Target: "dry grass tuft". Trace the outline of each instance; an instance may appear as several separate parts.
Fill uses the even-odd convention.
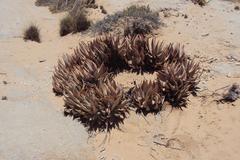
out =
[[[40,37],[40,32],[39,28],[35,25],[31,24],[33,25],[31,25],[24,31],[24,35],[23,38],[25,41],[28,40],[34,41],[39,43],[41,42]]]
[[[74,32],[81,32],[86,30],[90,27],[91,23],[90,22],[87,18],[85,14],[82,12],[78,14],[73,17],[74,19]]]
[[[80,13],[74,16],[70,15],[68,15],[61,20],[60,25],[60,36],[64,36],[70,33],[72,33],[81,32],[86,30],[90,27],[91,23],[87,18],[85,14],[82,12],[80,12]]]
[[[74,22],[73,18],[69,15],[65,17],[61,20],[60,25],[60,36],[64,36],[72,32],[73,32],[74,28]]]
[[[95,5],[95,0],[67,0],[69,1],[63,0],[36,0],[35,5],[38,6],[49,6],[50,11],[54,12],[53,13],[65,11],[69,11],[74,14],[82,10],[83,8],[92,7]]]

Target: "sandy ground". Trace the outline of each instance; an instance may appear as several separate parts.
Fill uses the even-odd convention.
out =
[[[220,89],[236,82],[240,83],[240,11],[234,10],[236,3],[220,0],[213,0],[206,6],[202,8],[184,0],[130,0],[98,0],[97,2],[103,5],[109,13],[113,13],[131,4],[149,4],[151,8],[158,10],[162,8],[172,8],[167,12],[160,12],[160,17],[164,25],[157,31],[155,36],[161,40],[183,44],[187,53],[201,63],[204,72],[200,85],[200,91],[197,97],[190,97],[188,107],[182,111],[173,109],[169,106],[165,106],[165,110],[155,117],[151,115],[144,117],[131,113],[120,130],[113,130],[109,136],[104,133],[93,135],[88,139],[88,135],[82,125],[62,115],[63,105],[62,98],[55,97],[51,90],[51,79],[53,68],[59,58],[65,53],[71,53],[79,41],[93,39],[92,34],[87,33],[71,35],[62,38],[58,37],[58,29],[59,19],[66,13],[56,14],[51,14],[45,7],[34,7],[34,0],[17,0],[13,2],[6,0],[0,0],[0,7],[0,20],[4,19],[0,24],[0,82],[7,80],[7,84],[0,83],[0,96],[8,96],[8,101],[0,101],[0,160],[39,160],[61,160],[65,159],[72,160],[82,159],[131,160],[177,160],[181,159],[190,160],[216,160],[220,159],[229,160],[238,160],[240,156],[239,150],[240,146],[240,136],[239,132],[240,124],[240,100],[230,104],[217,104],[214,100],[218,100],[225,89]],[[39,44],[32,42],[24,42],[20,36],[25,26],[32,22],[38,24],[41,29],[43,43]],[[140,78],[130,74],[121,74],[116,78],[119,83],[126,86],[130,86],[132,81]],[[93,20],[101,19],[104,15],[93,12],[91,16]],[[152,79],[155,75],[141,78]],[[186,14],[187,18],[181,16]],[[106,137],[106,142],[102,143]]]
[[[54,96],[51,90],[51,79],[53,68],[57,61],[57,57],[61,57],[62,54],[71,50],[71,46],[75,46],[78,42],[79,37],[74,36],[63,39],[59,38],[58,34],[59,18],[63,16],[60,14],[52,15],[47,8],[35,7],[33,0],[17,0],[13,2],[6,0],[1,0],[0,4],[1,18],[2,22],[0,22],[1,29],[0,36],[0,97],[7,96],[8,100],[4,101],[0,100],[0,160],[61,160],[91,159],[94,156],[91,151],[91,147],[88,143],[88,135],[84,128],[76,122],[63,116],[62,109],[62,100]],[[14,38],[22,35],[24,27],[33,22],[37,23],[41,30],[43,43],[39,44],[34,42],[25,42],[20,38]],[[8,84],[3,84],[4,80]],[[8,18],[3,16],[9,16]]]

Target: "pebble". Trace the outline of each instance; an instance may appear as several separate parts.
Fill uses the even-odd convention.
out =
[[[7,96],[2,96],[2,100],[7,100]]]
[[[234,52],[232,53],[231,53],[227,56],[226,57],[228,60],[233,61],[240,62],[240,53]]]

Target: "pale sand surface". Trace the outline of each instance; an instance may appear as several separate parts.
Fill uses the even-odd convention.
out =
[[[0,42],[0,73],[7,73],[5,74],[0,74],[0,97],[5,96],[9,97],[7,101],[0,101],[0,160],[48,160],[65,159],[70,160],[83,159],[90,159],[96,156],[91,153],[92,147],[87,143],[88,135],[83,126],[69,118],[64,117],[62,111],[62,103],[61,99],[55,97],[51,90],[51,79],[53,68],[57,61],[57,57],[61,57],[62,54],[71,50],[71,46],[75,46],[78,42],[79,37],[67,37],[61,40],[58,35],[59,18],[61,17],[61,14],[52,15],[47,8],[37,7],[34,6],[34,1],[28,0],[17,0],[13,2],[6,0],[0,0],[1,20],[5,20],[0,23],[1,27]],[[43,43],[39,44],[32,42],[25,42],[20,38],[11,38],[21,35],[24,27],[32,22],[37,23],[41,30]],[[7,85],[3,85],[2,81],[8,81]],[[38,63],[42,60],[46,60],[46,62]]]
[[[78,42],[93,39],[92,34],[87,33],[71,35],[62,38],[58,36],[59,19],[66,13],[52,14],[44,7],[34,7],[34,0],[17,0],[13,3],[7,0],[0,0],[0,11],[7,15],[0,14],[0,19],[6,21],[0,21],[0,81],[8,81],[8,85],[0,84],[0,96],[8,96],[8,101],[0,101],[0,160],[36,160],[61,160],[65,159],[70,160],[95,159],[118,160],[177,160],[181,159],[190,160],[238,160],[240,156],[239,150],[240,146],[240,100],[230,104],[218,104],[214,101],[220,97],[211,94],[215,92],[222,93],[223,89],[217,90],[235,82],[240,83],[240,11],[233,10],[236,4],[228,1],[213,0],[206,6],[202,8],[184,0],[140,0],[98,0],[97,2],[103,5],[109,13],[113,13],[131,4],[149,4],[153,9],[157,10],[168,6],[178,11],[169,11],[168,17],[164,17],[161,11],[160,16],[164,24],[154,35],[161,40],[183,44],[187,53],[201,63],[202,68],[208,72],[203,74],[198,97],[190,96],[188,107],[182,111],[173,109],[169,106],[165,106],[165,110],[160,115],[143,117],[132,113],[121,128],[123,130],[113,130],[104,144],[100,145],[104,140],[106,133],[94,135],[88,141],[88,135],[82,125],[62,115],[63,105],[62,98],[55,97],[51,90],[51,79],[53,68],[59,58],[65,53],[71,53]],[[24,27],[31,22],[37,23],[41,29],[43,41],[40,45],[33,42],[24,42],[20,36]],[[154,79],[154,75],[139,77],[132,74],[121,73],[116,79],[123,86],[127,87],[131,86],[134,80],[138,81],[144,79]],[[94,11],[91,15],[92,20],[97,20],[105,16]],[[225,57],[233,55],[237,60],[231,61]],[[187,14],[188,18],[184,18],[181,14]],[[47,60],[40,64],[39,60]]]

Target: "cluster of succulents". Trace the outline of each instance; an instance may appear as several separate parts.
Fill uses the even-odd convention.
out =
[[[165,98],[165,97],[160,91],[159,93],[158,83],[154,82],[143,81],[143,83],[133,88],[132,89],[129,93],[131,98],[131,106],[134,108],[136,108],[136,112],[138,113],[142,113],[145,115],[147,115],[149,113],[154,113],[156,114],[160,112],[158,111],[161,111]]]
[[[89,131],[105,131],[105,130],[109,132],[112,128],[119,128],[119,124],[123,122],[129,112],[128,101],[125,97],[122,89],[117,85],[115,81],[108,80],[105,82],[101,82],[101,84],[92,88],[87,90],[83,88],[81,90],[77,89],[71,89],[65,97],[65,107],[64,114],[67,115],[73,116],[74,119],[78,119],[83,125],[87,127]]]
[[[122,37],[109,35],[97,38],[89,43],[81,42],[72,55],[65,55],[55,68],[53,79],[53,91],[58,95],[64,95],[65,107],[65,115],[69,115],[83,123],[87,127],[89,131],[109,131],[113,128],[118,128],[120,123],[123,123],[125,117],[128,115],[130,107],[134,108],[137,113],[141,113],[145,115],[149,113],[159,113],[165,101],[169,102],[172,106],[180,108],[186,106],[188,96],[197,91],[197,85],[199,81],[200,73],[200,68],[198,63],[196,63],[186,55],[183,49],[180,45],[176,45],[170,44],[166,45],[162,42],[160,42],[153,38],[148,38],[142,35]],[[140,73],[147,72],[157,72],[157,78],[154,82],[143,81],[141,85],[136,85],[127,92],[124,92],[122,88],[114,81],[113,76],[124,70]]]

